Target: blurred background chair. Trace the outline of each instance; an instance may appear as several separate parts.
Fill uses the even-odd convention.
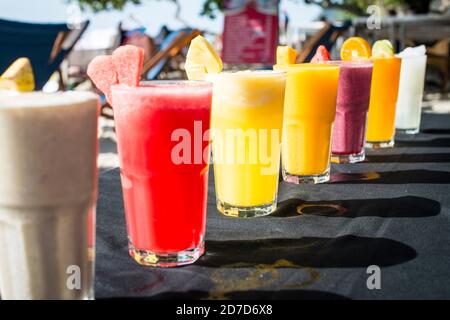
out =
[[[188,47],[192,39],[201,34],[200,30],[194,29],[180,29],[182,30],[173,31],[167,35],[167,37],[162,41],[158,52],[144,63],[143,72],[142,70],[143,79],[150,80],[156,80],[171,61],[171,59],[175,59],[182,53],[183,49]],[[181,60],[185,60],[183,56]],[[171,69],[177,69],[176,67]]]
[[[433,68],[437,70],[441,78],[441,91],[446,93],[448,86],[449,80],[450,64],[450,60],[449,39],[442,39],[433,45],[427,48],[427,63],[428,67]]]
[[[35,78],[36,89],[41,90],[56,70],[60,73],[60,89],[64,90],[65,86],[60,68],[61,64],[71,51],[76,43],[89,25],[89,21],[82,22],[77,29],[69,29],[66,24],[43,24],[27,23],[4,20],[0,19],[0,46],[1,50],[0,61],[0,73],[3,73],[10,64],[20,57],[28,57],[31,61]]]
[[[74,48],[67,57],[67,84],[69,88],[76,88],[83,85],[90,86],[90,81],[86,73],[88,65],[93,58],[99,55],[107,55],[112,53],[121,43],[121,36],[119,28],[115,27],[111,27],[109,28],[96,29],[86,32],[80,40],[76,44]]]
[[[297,57],[297,63],[302,63],[310,61],[314,55],[317,49],[320,45],[324,45],[328,51],[332,51],[332,50],[336,43],[337,39],[341,36],[348,30],[351,25],[351,21],[345,21],[340,25],[336,25],[326,21],[324,27],[318,31],[309,38],[302,47]]]

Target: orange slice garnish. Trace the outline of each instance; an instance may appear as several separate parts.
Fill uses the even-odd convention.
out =
[[[354,60],[369,59],[371,56],[371,47],[368,42],[364,39],[360,37],[352,37],[345,40],[341,48],[341,52],[340,52],[342,60]]]

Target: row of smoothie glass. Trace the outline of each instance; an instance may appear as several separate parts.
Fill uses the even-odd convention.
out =
[[[286,66],[283,70],[259,71],[222,72],[221,60],[203,37],[192,40],[186,60],[186,70],[190,79],[199,80],[206,79],[210,82],[151,82],[138,84],[138,80],[125,86],[111,86],[117,131],[122,183],[129,240],[130,255],[141,264],[156,266],[175,266],[194,262],[204,251],[204,242],[207,182],[209,157],[209,140],[212,144],[217,208],[223,214],[234,217],[250,217],[268,215],[276,209],[280,154],[283,153],[283,171],[286,177],[292,176],[303,181],[321,182],[329,178],[331,135],[335,114],[340,70],[347,69],[365,79],[366,96],[362,102],[355,101],[355,105],[368,104],[370,62],[339,62]],[[115,57],[102,57],[91,63],[91,78],[101,85],[107,67]],[[293,147],[289,145],[290,112],[300,128],[293,129],[307,134],[303,140],[292,134]],[[290,172],[285,168],[291,164],[295,167],[305,158],[311,163],[303,166],[311,171]],[[364,121],[360,120],[359,129],[364,130]],[[353,100],[349,98],[344,104],[351,104]],[[360,142],[362,149],[364,132]],[[181,199],[173,199],[172,193]],[[212,95],[212,106],[208,103]],[[212,115],[210,127],[209,111]]]
[[[326,47],[320,46],[309,64],[295,64],[295,51],[287,47],[279,47],[277,51],[277,64],[273,69],[286,71],[287,77],[282,149],[282,172],[285,181],[296,183],[321,183],[329,181],[330,159],[339,163],[351,163],[363,161],[365,157],[366,121],[370,103],[373,115],[381,107],[380,101],[393,100],[394,107],[396,98],[392,94],[391,90],[386,90],[386,81],[377,75],[387,76],[380,67],[387,63],[398,62],[395,57],[377,57],[371,60],[371,49],[367,42],[360,38],[350,38],[344,42],[341,51],[341,61],[332,61]],[[389,140],[394,137],[381,137],[381,132],[371,127],[378,125],[377,118],[369,116],[369,129],[367,133],[369,143],[376,144],[383,140]],[[393,87],[398,86],[398,77],[400,70],[400,64],[397,68],[388,68],[391,74],[397,74],[397,78],[390,79]]]
[[[373,52],[383,57],[383,59],[374,59],[374,72],[372,80],[375,86],[379,86],[377,92],[372,86],[372,93],[378,92],[381,94],[375,96],[371,95],[371,99],[368,116],[367,139],[371,147],[392,147],[394,144],[394,136],[396,127],[401,132],[409,134],[419,133],[420,124],[423,92],[425,79],[426,61],[427,60],[425,46],[421,46],[414,48],[408,48],[391,59],[385,59],[384,55],[392,57],[393,49],[389,41],[383,40],[374,45]]]
[[[218,210],[230,216],[256,216],[268,214],[275,209],[276,202],[283,108],[285,112],[285,132],[310,132],[319,139],[300,142],[298,149],[312,150],[322,156],[324,149],[329,149],[333,105],[360,104],[352,99],[340,98],[338,83],[348,71],[367,79],[368,62],[335,62],[287,67],[287,71],[221,73],[221,61],[202,38],[192,42],[186,68],[190,77],[205,77],[210,73],[212,84],[200,81],[139,83],[143,52],[134,47],[121,47],[111,56],[100,56],[91,63],[88,73],[114,106],[130,255],[141,264],[155,266],[176,266],[194,262],[204,251],[209,150],[209,142],[212,137],[217,201]],[[95,256],[95,206],[97,190],[97,171],[96,167],[98,100],[94,94],[74,92],[51,94],[37,93],[2,93],[0,100],[1,173],[0,192],[0,291],[3,299],[84,299],[93,297],[93,272]],[[299,152],[287,147],[289,139],[282,142],[282,149],[287,151],[286,166],[297,161]],[[306,108],[295,111],[295,100],[317,109],[315,114]],[[249,144],[256,134],[264,143]],[[213,101],[212,128],[210,132],[211,97]],[[227,133],[238,141],[228,140]],[[298,119],[305,121],[296,127]],[[323,142],[324,134],[329,142]]]
[[[97,171],[99,99],[96,94],[85,92],[69,92],[50,94],[39,92],[19,92],[30,89],[33,77],[29,61],[21,59],[19,68],[16,62],[7,71],[18,79],[8,78],[10,91],[0,91],[0,175],[0,277],[0,294],[2,299],[93,299],[95,253],[95,213],[97,194]],[[110,101],[113,92],[117,101],[115,112],[121,168],[121,177],[131,255],[142,264],[169,266],[195,261],[203,252],[207,191],[208,159],[201,158],[196,163],[176,165],[177,159],[171,157],[170,141],[178,129],[191,128],[197,120],[205,129],[200,129],[200,148],[208,149],[209,140],[202,140],[203,134],[209,127],[212,89],[208,82],[177,82],[138,86],[142,66],[143,50],[127,45],[116,50],[113,56],[98,56],[89,66],[88,73]],[[156,254],[152,257],[147,250]]]
[[[402,132],[410,134],[418,133],[420,125],[422,101],[424,86],[427,56],[425,45],[412,48],[407,48],[395,56],[392,44],[387,40],[376,41],[371,49],[369,44],[361,37],[352,37],[345,41],[341,50],[341,56],[343,60],[367,61],[369,57],[373,64],[373,71],[367,129],[367,139],[369,147],[389,147],[394,145],[395,128]]]
[[[353,37],[344,42],[341,52],[342,61],[330,61],[326,48],[320,48],[310,64],[295,64],[295,54],[291,48],[281,47],[277,55],[277,64],[274,71],[244,71],[231,73],[223,72],[205,76],[209,71],[204,61],[213,61],[217,70],[220,66],[220,60],[206,43],[197,55],[188,55],[186,69],[190,78],[210,80],[213,84],[212,126],[214,130],[212,140],[217,204],[218,210],[226,215],[241,217],[261,216],[273,212],[276,206],[279,150],[278,144],[281,140],[282,173],[285,181],[296,183],[321,183],[329,180],[330,151],[335,162],[358,162],[364,160],[364,146],[377,148],[394,146],[395,112],[399,87],[402,59],[395,56],[392,46],[388,40],[377,41],[372,48],[363,38]],[[226,131],[235,133],[233,138],[241,137],[241,142],[229,138]],[[283,103],[283,78],[286,78]],[[423,85],[424,77],[415,80]]]
[[[425,46],[409,47],[395,56],[392,44],[387,40],[381,40],[374,43],[372,50],[373,72],[367,130],[367,142],[369,147],[390,147],[394,145],[394,139],[395,129],[402,133],[413,134],[419,132],[426,66],[427,59]],[[344,59],[367,59],[370,54],[370,45],[363,39],[356,36],[345,41],[341,53]]]
[[[95,213],[97,194],[98,119],[100,111],[98,95],[87,92],[63,92],[52,94],[40,92],[20,92],[32,90],[33,77],[29,60],[22,58],[8,69],[8,91],[0,91],[0,221],[0,294],[2,299],[92,299],[95,267]],[[190,128],[196,120],[209,129],[212,85],[205,82],[175,83],[138,87],[142,66],[143,50],[128,46],[117,49],[113,56],[99,56],[89,65],[88,74],[105,93],[109,101],[113,92],[117,100],[115,111],[121,167],[122,188],[127,216],[127,229],[130,241],[130,253],[137,261],[141,252],[133,247],[134,243],[144,250],[150,250],[168,258],[148,262],[170,266],[172,253],[198,247],[196,259],[203,251],[208,171],[207,161],[200,160],[199,164],[176,166],[170,155],[171,134],[180,128]],[[200,140],[201,147],[208,148],[209,140]],[[181,262],[191,261],[179,252]],[[143,256],[142,263],[151,256]]]
[[[417,133],[419,129],[426,63],[425,47],[408,48],[403,52],[395,56],[392,46],[388,40],[377,41],[371,50],[370,45],[362,38],[354,37],[346,40],[341,48],[341,56],[343,61],[337,62],[331,61],[329,54],[321,45],[312,60],[313,63],[325,63],[340,64],[341,68],[338,91],[337,112],[334,125],[332,148],[332,161],[340,163],[364,161],[364,137],[363,133],[366,123],[367,106],[369,106],[367,129],[367,147],[393,147],[395,128],[407,133]],[[280,60],[289,65],[295,54],[285,52],[292,49],[286,47],[278,47]]]

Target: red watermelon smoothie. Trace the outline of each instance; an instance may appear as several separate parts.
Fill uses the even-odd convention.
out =
[[[207,135],[210,125],[210,120],[212,89],[210,83],[193,81],[155,81],[142,83],[139,87],[112,85],[112,97],[120,163],[122,186],[129,243],[129,253],[139,263],[144,265],[169,267],[193,263],[204,253],[204,244],[208,174],[209,139]]]
[[[337,163],[354,163],[363,161],[365,158],[365,153],[364,149],[366,122],[369,104],[372,73],[372,62],[368,61],[333,61],[329,63],[340,64],[340,74],[337,99],[337,105],[336,116],[334,124],[332,142],[332,152],[331,161]]]

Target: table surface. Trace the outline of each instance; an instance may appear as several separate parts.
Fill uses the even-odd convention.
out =
[[[165,298],[275,299],[280,298],[307,299],[371,299],[450,298],[450,114],[423,114],[421,133],[415,136],[397,135],[395,149],[369,151],[366,162],[352,165],[332,165],[332,183],[318,185],[294,185],[280,182],[278,210],[269,217],[253,219],[234,219],[220,215],[215,208],[213,175],[210,174],[206,244],[206,254],[193,265],[172,269],[155,269],[138,265],[128,255],[119,171],[118,167],[100,174],[97,228],[96,298],[132,297]],[[381,271],[381,289],[369,290],[367,286],[369,265],[378,265]],[[303,215],[297,212],[303,206]]]

